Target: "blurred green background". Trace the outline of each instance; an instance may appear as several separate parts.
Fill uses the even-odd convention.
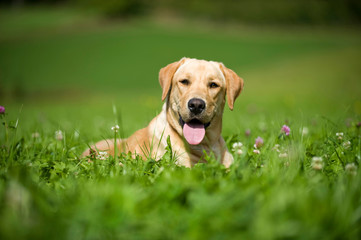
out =
[[[214,0],[169,0],[122,0],[32,1],[1,1],[0,10],[0,105],[6,108],[7,128],[0,127],[0,239],[102,239],[106,238],[147,239],[356,239],[360,231],[360,129],[361,115],[361,3],[355,0],[296,0],[256,1]],[[236,160],[230,171],[226,171],[212,158],[208,164],[198,164],[192,169],[180,168],[171,163],[172,153],[165,154],[160,162],[123,158],[124,167],[116,166],[114,160],[90,162],[77,158],[89,143],[113,136],[110,128],[118,121],[124,137],[145,126],[161,109],[161,91],[158,81],[159,69],[185,56],[222,62],[245,79],[245,87],[232,112],[226,108],[222,135],[230,148],[235,141],[243,142],[244,155],[233,154]],[[260,155],[253,154],[254,139],[260,135],[265,142]],[[314,156],[324,158],[324,169],[317,171],[312,165]],[[291,127],[290,137],[280,138],[279,132],[283,123]],[[289,157],[283,158],[274,149],[276,142]],[[55,140],[54,133],[60,129],[64,135],[63,141]],[[310,130],[307,136],[302,133],[303,126]],[[245,129],[251,129],[251,136],[245,137]],[[352,162],[354,168],[352,176],[348,168]],[[344,132],[344,140],[334,134]]]
[[[309,118],[315,115],[333,117],[358,116],[361,112],[361,36],[360,32],[361,14],[361,5],[359,1],[282,1],[207,1],[203,0],[167,1],[162,0],[152,1],[135,0],[109,1],[94,0],[62,1],[3,1],[0,13],[0,104],[7,106],[7,112],[17,117],[20,110],[24,129],[60,128],[75,128],[91,139],[97,139],[113,125],[115,120],[112,108],[117,107],[126,135],[147,124],[161,108],[160,89],[157,78],[159,69],[185,56],[222,62],[245,79],[245,88],[238,101],[234,112],[225,111],[224,135],[230,135],[236,129],[241,132],[255,119],[259,121],[274,120],[295,116]]]

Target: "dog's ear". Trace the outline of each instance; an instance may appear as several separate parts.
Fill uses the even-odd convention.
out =
[[[233,110],[234,106],[234,102],[241,92],[243,88],[244,84],[244,82],[242,78],[241,78],[233,71],[224,66],[223,63],[220,63],[220,67],[225,77],[226,83],[226,92],[228,105],[231,110]]]
[[[174,75],[177,70],[187,59],[188,58],[182,58],[181,60],[170,64],[165,67],[162,68],[159,73],[159,81],[163,91],[162,96],[162,101],[164,101],[167,96],[170,89],[171,89],[171,85],[172,79]]]

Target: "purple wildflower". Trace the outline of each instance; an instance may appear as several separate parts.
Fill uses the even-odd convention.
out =
[[[251,130],[249,129],[248,128],[245,132],[245,136],[249,137],[251,133]]]
[[[257,148],[255,149],[262,147],[264,142],[264,141],[261,137],[257,137],[255,141],[254,148]]]
[[[5,112],[5,107],[0,105],[0,114],[4,114]]]
[[[285,125],[283,125],[281,129],[281,132],[285,133],[286,137],[287,136],[289,135],[291,130],[289,126]]]

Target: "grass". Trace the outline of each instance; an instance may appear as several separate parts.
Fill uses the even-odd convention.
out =
[[[102,23],[73,11],[55,10],[64,13],[52,15],[49,9],[21,13],[33,24],[12,29],[18,13],[9,11],[2,15],[0,41],[0,96],[6,109],[6,115],[0,115],[5,125],[0,126],[0,239],[98,239],[111,238],[134,239],[266,239],[286,238],[309,239],[358,239],[361,232],[360,172],[361,142],[359,122],[361,113],[360,84],[361,37],[355,29],[270,29],[233,26],[225,29],[216,26],[176,23],[170,28],[158,22],[141,20],[124,23]],[[192,169],[176,166],[170,143],[165,155],[158,161],[134,159],[124,153],[118,158],[124,165],[119,167],[115,159],[87,161],[78,157],[88,143],[113,136],[110,127],[118,122],[125,137],[148,123],[161,110],[160,90],[157,80],[158,69],[184,56],[220,60],[245,79],[245,89],[237,101],[234,112],[225,110],[223,134],[230,151],[234,142],[243,142],[241,156],[233,152],[235,162],[228,171],[210,156],[208,164],[198,164]],[[265,140],[259,155],[254,153],[254,140],[259,136]],[[291,133],[288,137],[279,133],[283,123],[291,126]],[[63,138],[58,141],[55,137],[56,130],[62,130]],[[322,168],[315,162],[314,157],[322,157]],[[335,134],[339,132],[345,133],[341,140]],[[243,133],[248,129],[252,130],[249,137]],[[48,19],[47,25],[37,19]],[[309,133],[301,134],[305,126]],[[287,157],[279,157],[280,153],[287,153]],[[278,153],[273,147],[280,144]],[[113,114],[113,105],[119,114]]]

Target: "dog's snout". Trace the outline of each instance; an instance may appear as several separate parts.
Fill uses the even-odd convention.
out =
[[[188,105],[189,110],[194,114],[197,114],[195,115],[202,113],[206,106],[206,103],[201,99],[197,98],[193,98],[189,100]]]

